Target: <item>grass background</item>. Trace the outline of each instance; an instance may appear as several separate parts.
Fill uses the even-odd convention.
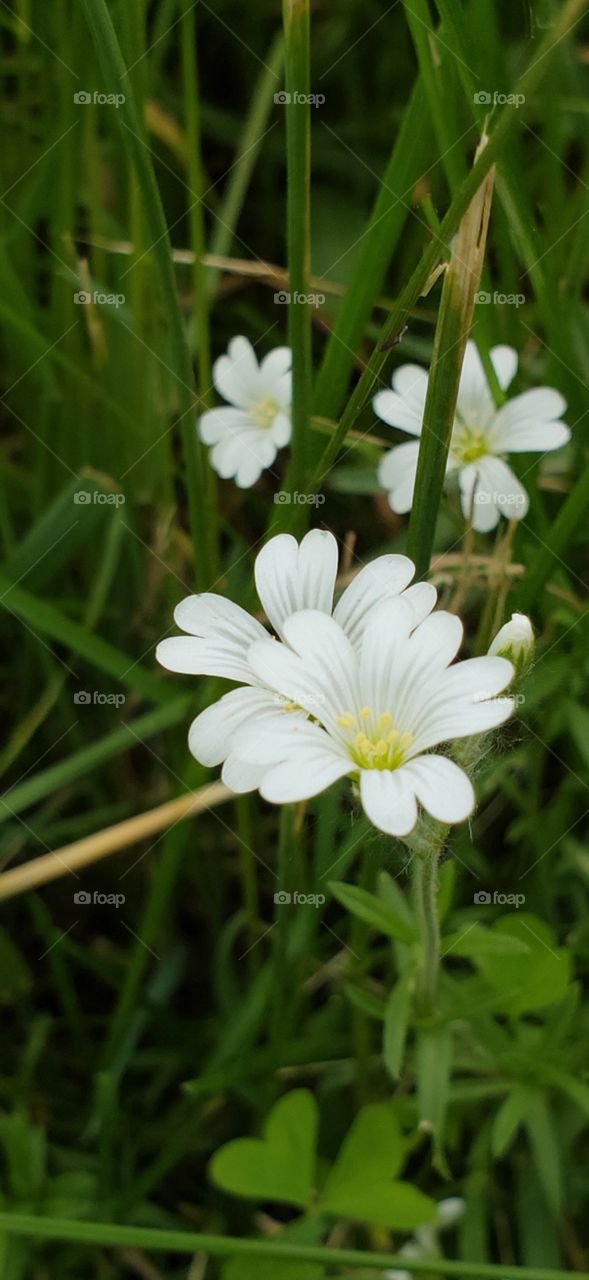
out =
[[[236,332],[247,333],[260,354],[287,340],[290,309],[273,301],[288,268],[286,109],[272,100],[283,84],[281,13],[275,3],[110,3],[108,9],[128,73],[123,75],[98,27],[100,4],[0,3],[3,90],[0,225],[0,319],[3,331],[1,498],[3,638],[1,856],[6,869],[141,812],[208,780],[187,754],[186,724],[216,693],[214,684],[166,677],[154,666],[154,644],[170,631],[173,605],[198,585],[251,605],[254,549],[294,515],[272,499],[284,484],[284,460],[248,494],[213,479],[194,443],[194,412],[213,401],[209,365]],[[511,94],[531,66],[525,105],[492,110],[487,129],[498,130],[496,183],[483,288],[526,301],[476,307],[474,335],[482,348],[508,341],[521,353],[517,388],[552,384],[565,394],[574,442],[546,466],[530,455],[519,460],[532,505],[513,540],[511,577],[500,566],[506,545],[482,540],[476,550],[490,558],[470,584],[463,607],[471,653],[486,600],[494,613],[525,605],[539,630],[538,658],[520,715],[480,777],[478,817],[453,835],[455,927],[467,921],[474,888],[526,894],[526,908],[550,927],[548,951],[565,946],[572,962],[568,990],[530,1011],[476,1010],[480,992],[464,961],[448,962],[461,996],[446,1012],[457,1028],[443,1133],[446,1179],[425,1138],[413,1148],[405,1176],[435,1196],[462,1194],[469,1208],[449,1252],[465,1260],[587,1269],[583,1225],[588,1180],[581,1161],[589,1112],[584,1076],[589,1029],[579,993],[588,963],[586,826],[589,743],[586,573],[588,312],[587,26],[582,5],[460,3],[341,3],[313,6],[310,85],[326,102],[311,109],[311,272],[326,304],[304,316],[313,360],[313,428],[295,456],[299,476],[320,475],[324,506],[299,508],[295,515],[356,537],[351,564],[406,545],[406,521],[392,516],[373,482],[379,439],[396,437],[373,416],[365,393],[401,362],[430,358],[439,291],[413,298],[401,349],[373,355],[385,326],[427,253],[441,254],[436,228],[460,196],[489,107],[473,100],[481,92]],[[228,1138],[256,1132],[274,1099],[293,1083],[309,1085],[321,1098],[323,1155],[332,1158],[360,1101],[395,1094],[409,1131],[420,1116],[412,1040],[400,1086],[393,1085],[380,1056],[383,1009],[400,957],[328,895],[331,877],[373,887],[381,867],[403,879],[404,853],[365,828],[341,790],[313,802],[306,838],[295,854],[280,842],[280,813],[249,797],[176,826],[87,872],[9,902],[0,934],[0,996],[5,1027],[0,1082],[3,1209],[249,1235],[260,1223],[251,1207],[216,1191],[205,1174],[208,1157]],[[120,1250],[9,1239],[3,1263],[5,1277],[125,1277],[138,1269]],[[460,580],[461,519],[446,501],[438,521],[433,572],[447,603]],[[497,1108],[516,1086],[532,1091],[534,1106],[503,1155],[492,1148]],[[328,894],[325,910],[274,914],[274,891],[300,885]],[[337,465],[324,475],[323,452],[343,409],[363,441],[348,440]],[[120,909],[76,906],[78,889],[126,895]],[[77,305],[80,289],[125,296],[122,304]],[[125,106],[75,102],[76,93],[125,93]],[[348,1227],[345,1241],[382,1245],[378,1231]],[[573,32],[547,51],[551,31],[569,12]],[[163,1256],[154,1275],[186,1275],[186,1265]],[[126,698],[120,705],[75,702],[79,692]],[[294,139],[293,179],[305,136]],[[163,225],[177,254],[171,271]]]

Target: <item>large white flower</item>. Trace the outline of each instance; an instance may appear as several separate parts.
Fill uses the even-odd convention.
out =
[[[228,406],[212,409],[203,414],[198,423],[199,436],[205,444],[213,446],[210,456],[211,464],[223,479],[233,478],[239,488],[249,488],[258,480],[263,470],[272,466],[279,449],[288,444],[291,434],[291,350],[285,347],[275,348],[259,364],[252,346],[245,336],[237,336],[229,342],[228,353],[217,359],[213,368],[213,381],[217,392],[228,402]]]
[[[266,638],[253,643],[248,660],[259,678],[309,714],[307,720],[297,713],[279,718],[263,711],[236,733],[230,787],[247,790],[257,770],[260,794],[270,802],[289,803],[311,798],[345,775],[358,782],[363,808],[374,825],[386,833],[401,837],[410,834],[416,822],[418,802],[436,819],[450,824],[467,818],[474,806],[474,792],[467,774],[446,755],[434,753],[432,749],[451,740],[481,733],[505,722],[514,707],[512,698],[495,698],[511,681],[514,667],[505,658],[484,656],[451,665],[462,640],[462,624],[456,616],[440,610],[416,626],[410,605],[401,597],[378,606],[367,618],[359,646],[354,646],[334,616],[310,610],[289,617],[284,624],[285,644]],[[239,761],[243,761],[243,788],[239,776]]]
[[[563,446],[570,438],[569,428],[558,420],[566,409],[566,403],[560,393],[547,387],[526,391],[496,408],[476,345],[469,341],[466,349],[446,470],[447,476],[458,475],[463,513],[481,533],[496,527],[500,512],[511,519],[521,519],[527,514],[529,503],[526,491],[505,461],[505,454],[525,452],[547,452]],[[392,390],[379,391],[373,399],[374,410],[383,421],[414,436],[420,437],[429,376],[420,366],[407,364],[393,373]],[[390,505],[399,515],[408,512],[412,507],[419,446],[418,441],[397,445],[381,459],[378,473],[380,482],[387,491]],[[505,391],[513,380],[518,364],[517,351],[507,346],[497,346],[490,351],[490,358],[501,389]]]
[[[244,686],[229,692],[195,719],[189,734],[189,748],[200,762],[212,767],[226,761],[223,776],[230,786],[233,768],[232,749],[237,729],[253,717],[255,722],[261,713],[280,719],[294,714],[304,721],[308,717],[306,711],[296,711],[250,666],[249,651],[254,643],[269,636],[262,624],[238,605],[217,594],[207,593],[187,598],[177,606],[174,616],[177,624],[187,635],[164,639],[157,647],[157,660],[169,670],[186,674],[224,677]],[[337,539],[327,530],[311,530],[299,544],[293,536],[284,534],[271,538],[255,559],[255,582],[263,609],[274,632],[284,640],[287,618],[307,608],[335,617],[353,646],[359,650],[368,618],[381,603],[401,593],[410,606],[413,625],[417,625],[435,607],[436,589],[426,582],[408,586],[414,574],[414,565],[405,555],[382,555],[362,568],[333,606],[338,563]],[[258,772],[252,771],[252,787],[257,784]],[[240,774],[240,790],[243,786],[243,770]]]

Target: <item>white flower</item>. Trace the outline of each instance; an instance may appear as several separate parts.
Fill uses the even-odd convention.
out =
[[[417,1229],[412,1239],[399,1249],[399,1256],[412,1260],[433,1259],[440,1257],[438,1238],[438,1233],[454,1225],[463,1217],[465,1209],[465,1203],[460,1197],[451,1197],[439,1202],[437,1208],[437,1216],[435,1222]],[[404,1270],[392,1270],[385,1273],[387,1280],[413,1280],[413,1274]]]
[[[510,620],[502,626],[490,645],[488,652],[491,655],[497,655],[506,657],[513,663],[518,673],[522,672],[532,660],[535,644],[534,632],[530,619],[525,615],[518,613],[513,613]]]
[[[470,341],[466,349],[446,470],[447,476],[458,473],[463,513],[481,533],[496,527],[500,512],[514,520],[526,516],[529,504],[527,493],[504,459],[504,455],[523,452],[546,452],[563,446],[570,438],[569,428],[559,420],[567,405],[558,391],[544,387],[524,392],[496,408],[476,346]],[[427,371],[415,365],[403,365],[393,374],[392,389],[379,391],[373,399],[374,412],[385,422],[417,437],[421,434],[428,379]],[[409,442],[395,447],[382,458],[378,473],[381,484],[387,490],[391,509],[400,514],[408,512],[412,507],[419,443]],[[518,360],[516,351],[506,346],[496,346],[489,355],[501,389],[505,391],[513,380]]]
[[[211,464],[223,479],[233,478],[239,488],[248,488],[255,484],[264,469],[271,467],[279,449],[288,444],[291,434],[291,350],[285,347],[274,348],[259,364],[252,346],[245,336],[237,336],[229,342],[228,353],[217,359],[213,368],[213,379],[216,390],[232,407],[215,408],[204,413],[198,423],[199,436],[205,444],[213,446],[210,456]]]
[[[290,701],[284,699],[251,668],[248,655],[252,644],[269,636],[263,625],[239,606],[222,596],[209,593],[186,598],[175,608],[175,622],[187,635],[164,639],[157,647],[157,660],[169,670],[187,674],[225,677],[243,686],[228,693],[196,718],[189,733],[189,748],[200,762],[211,767],[226,761],[223,776],[228,785],[234,785],[232,748],[237,729],[253,717],[254,721],[262,712],[282,720],[286,712],[305,720],[307,712],[293,711]],[[312,530],[298,543],[292,535],[283,534],[270,539],[257,556],[255,564],[255,585],[265,613],[276,634],[284,639],[286,621],[290,615],[309,608],[335,617],[353,646],[359,649],[369,614],[383,602],[401,593],[411,607],[414,626],[429,614],[436,602],[436,590],[430,583],[409,584],[414,574],[414,565],[405,555],[382,555],[362,568],[333,606],[338,563],[338,550],[335,536],[326,530]],[[247,790],[243,766],[239,772],[239,790]],[[251,769],[251,788],[257,785],[260,770]]]
[[[410,834],[417,820],[417,801],[437,820],[450,823],[464,820],[474,808],[474,790],[465,772],[445,755],[432,753],[432,748],[451,740],[483,732],[505,722],[514,707],[512,698],[495,698],[513,678],[513,667],[504,657],[479,657],[451,665],[462,640],[462,625],[458,617],[442,611],[429,616],[416,627],[411,605],[400,596],[369,612],[360,644],[354,646],[334,616],[310,610],[288,617],[283,626],[285,644],[266,638],[253,642],[248,661],[260,680],[309,714],[309,720],[298,714],[278,716],[261,711],[235,735],[230,787],[240,791],[240,765],[243,761],[243,789],[249,789],[252,775],[258,770],[260,795],[277,804],[296,802],[315,796],[341,777],[350,776],[358,783],[363,808],[374,826],[399,838]]]

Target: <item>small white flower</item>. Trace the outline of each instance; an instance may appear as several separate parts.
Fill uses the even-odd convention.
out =
[[[446,476],[458,475],[463,513],[477,531],[488,532],[496,526],[501,513],[514,520],[526,516],[529,504],[527,493],[505,461],[504,455],[523,452],[546,452],[563,446],[570,438],[570,429],[559,420],[567,405],[558,391],[544,387],[524,392],[496,408],[476,346],[470,341],[466,349],[446,470]],[[419,438],[421,433],[428,380],[427,372],[417,365],[403,365],[393,374],[392,389],[378,392],[373,401],[374,412],[385,422]],[[382,458],[378,473],[380,482],[387,491],[391,508],[401,515],[412,507],[419,443],[409,442],[395,447]],[[505,391],[514,378],[518,360],[516,350],[506,346],[496,346],[489,355],[501,389]]]
[[[503,625],[491,643],[488,651],[489,655],[498,655],[508,658],[514,665],[519,674],[529,665],[533,655],[535,644],[534,632],[530,619],[525,615],[518,613],[513,613],[509,622]]]
[[[189,733],[189,749],[201,763],[212,767],[226,761],[222,777],[232,787],[233,763],[232,749],[237,729],[263,712],[281,721],[286,715],[306,720],[308,712],[300,710],[300,698],[284,698],[256,674],[249,662],[249,650],[254,643],[269,636],[263,625],[235,603],[219,595],[208,593],[187,598],[177,606],[174,616],[177,624],[187,635],[164,639],[157,647],[157,659],[166,669],[187,674],[225,677],[243,686],[228,693],[197,717]],[[428,582],[408,586],[414,574],[414,565],[405,555],[382,555],[362,568],[333,606],[338,563],[337,539],[327,530],[311,530],[299,544],[293,536],[284,534],[271,538],[257,556],[255,564],[255,583],[263,609],[274,632],[283,639],[288,616],[309,608],[335,617],[354,647],[359,649],[368,617],[383,602],[402,593],[412,610],[413,626],[427,616],[436,603],[436,589]],[[253,767],[247,777],[252,789],[256,786],[261,772]],[[239,766],[239,790],[247,790],[244,767]]]
[[[451,740],[483,732],[505,722],[513,709],[513,699],[496,697],[513,679],[513,667],[505,658],[485,656],[451,665],[462,640],[462,624],[456,616],[439,611],[416,626],[411,606],[402,596],[379,606],[367,616],[359,646],[354,646],[334,616],[310,610],[287,617],[283,628],[285,644],[266,638],[252,643],[248,662],[261,681],[301,707],[310,718],[260,713],[235,734],[231,778],[224,778],[234,790],[250,789],[252,772],[258,771],[260,795],[278,805],[312,798],[344,775],[358,782],[363,809],[376,827],[394,836],[406,837],[417,823],[417,801],[438,821],[453,823],[466,819],[474,807],[474,791],[466,773],[445,755],[431,753],[433,748]],[[240,783],[240,761],[243,765],[243,789]]]
[[[216,360],[213,369],[214,386],[230,407],[215,408],[204,413],[198,423],[199,436],[205,444],[213,446],[210,456],[211,465],[223,479],[233,478],[239,488],[249,488],[258,480],[263,470],[271,467],[279,449],[288,444],[291,434],[291,350],[285,347],[275,348],[259,364],[252,346],[245,336],[237,336],[229,342],[228,353]]]

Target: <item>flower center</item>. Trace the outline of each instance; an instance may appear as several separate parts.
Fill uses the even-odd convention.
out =
[[[262,429],[266,429],[271,426],[279,410],[278,402],[272,396],[268,396],[253,404],[250,410],[250,416],[255,425]]]
[[[464,424],[459,424],[454,427],[451,443],[451,453],[459,464],[466,465],[476,461],[489,453],[488,443],[484,432],[481,428]]]
[[[357,716],[349,711],[338,718],[338,725],[346,731],[346,745],[354,762],[362,769],[395,770],[405,762],[409,750],[415,738],[411,733],[401,733],[394,725],[393,717],[389,711],[375,715],[371,707],[365,706]]]

